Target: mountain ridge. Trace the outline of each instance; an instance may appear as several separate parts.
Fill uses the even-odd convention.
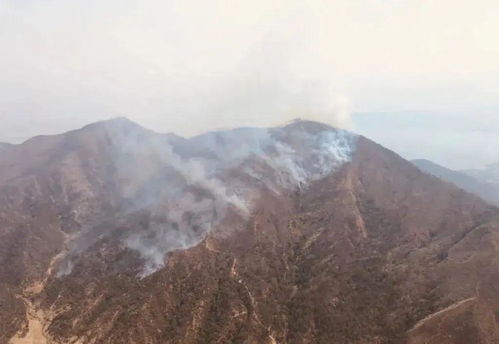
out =
[[[492,204],[499,206],[499,185],[494,183],[487,182],[476,178],[465,172],[448,169],[429,160],[421,159],[412,160],[412,162],[424,172],[428,173],[442,179],[443,180],[452,183],[465,190],[481,197]]]
[[[0,343],[18,344],[31,335],[44,343],[213,343],[220,342],[249,343],[444,343],[446,338],[488,342],[499,339],[495,312],[498,296],[493,287],[497,281],[498,210],[474,196],[426,174],[401,157],[366,138],[313,122],[297,122],[281,127],[214,132],[187,139],[136,129],[118,121],[118,131],[98,129],[115,125],[111,122],[76,133],[40,148],[47,153],[40,158],[38,145],[29,144],[16,151],[23,156],[0,156],[0,304]]]

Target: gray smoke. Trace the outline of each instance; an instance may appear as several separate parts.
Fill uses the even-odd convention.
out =
[[[143,200],[148,199],[147,203],[134,205],[138,208],[154,205],[154,212],[167,219],[166,223],[151,223],[147,233],[133,233],[125,242],[126,246],[140,253],[145,262],[143,276],[150,274],[163,266],[167,254],[172,251],[191,247],[203,239],[205,235],[221,221],[229,208],[244,218],[250,214],[253,201],[257,199],[261,190],[253,186],[245,184],[244,176],[249,175],[274,192],[291,189],[327,175],[350,160],[355,146],[355,136],[347,132],[339,130],[323,130],[317,133],[311,133],[304,130],[296,130],[288,133],[286,129],[253,129],[249,128],[222,132],[215,132],[191,139],[186,145],[195,149],[202,149],[202,155],[191,157],[182,156],[175,151],[180,148],[155,142],[153,149],[148,155],[160,160],[159,165],[171,167],[180,176],[177,180],[181,185],[167,182],[154,188],[165,188],[161,195],[157,194],[131,198]],[[137,179],[144,183],[142,168]],[[266,166],[263,170],[253,167],[259,164]],[[128,179],[132,170],[127,168]],[[137,143],[133,143],[128,147],[135,147]],[[231,173],[236,173],[236,177],[230,177]]]
[[[120,234],[123,246],[137,252],[145,263],[139,276],[147,276],[163,266],[168,253],[189,248],[197,244],[224,220],[228,212],[244,220],[250,216],[254,202],[259,198],[262,192],[287,192],[329,174],[350,160],[355,148],[356,136],[346,131],[333,129],[317,123],[299,121],[288,126],[269,129],[245,128],[208,133],[189,139],[168,135],[154,133],[123,119],[105,123],[104,135],[111,148],[108,156],[112,160],[115,190],[120,200],[118,218],[108,219],[109,223],[89,225],[73,243],[70,259],[59,268],[59,275],[70,273],[73,265],[71,258],[79,255],[103,237],[112,233],[117,223],[126,226],[142,212],[147,214],[142,224]]]

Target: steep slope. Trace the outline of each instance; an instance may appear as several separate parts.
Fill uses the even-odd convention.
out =
[[[296,122],[284,127],[268,129],[245,129],[212,133],[189,139],[152,133],[125,120],[100,123],[62,136],[34,139],[7,158],[0,158],[1,186],[0,274],[1,328],[0,343],[22,343],[23,338],[36,336],[41,343],[422,343],[461,342],[492,343],[498,339],[498,210],[477,198],[425,174],[395,154],[366,139],[313,122]]]
[[[320,124],[308,124],[318,132],[318,136],[302,135],[299,125],[294,130],[270,129],[241,129],[233,131],[207,134],[188,141],[173,135],[162,135],[151,132],[125,119],[111,121],[97,123],[63,135],[34,138],[0,156],[0,203],[2,226],[0,234],[0,277],[10,306],[0,310],[5,320],[1,335],[7,338],[27,325],[24,316],[12,317],[12,311],[21,314],[34,289],[38,292],[51,271],[58,276],[70,273],[75,260],[90,247],[110,233],[114,226],[127,222],[137,211],[153,215],[146,228],[133,228],[119,237],[119,244],[138,254],[143,262],[135,275],[147,275],[164,265],[164,255],[172,250],[190,247],[200,241],[208,230],[228,213],[239,218],[248,216],[247,205],[262,187],[276,189],[299,183],[326,173],[345,158],[349,137],[343,138],[341,132],[327,130]],[[340,144],[346,145],[323,149],[323,145],[336,140],[336,133]],[[262,172],[266,175],[265,185],[257,178]],[[314,164],[304,169],[307,159],[315,159]],[[294,154],[295,149],[304,151],[302,155]],[[245,173],[233,173],[240,167]],[[251,158],[252,164],[241,166]]]
[[[449,169],[424,159],[412,160],[412,162],[424,172],[431,174],[443,180],[454,184],[466,191],[473,193],[479,196],[495,205],[499,205],[499,184],[479,180],[463,172]]]

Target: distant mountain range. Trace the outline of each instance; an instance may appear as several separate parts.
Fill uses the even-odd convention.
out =
[[[415,165],[423,171],[439,178],[443,180],[454,184],[466,191],[476,194],[485,200],[495,205],[499,206],[499,164],[491,165],[482,170],[472,170],[458,171],[447,168],[425,159],[411,160]]]
[[[483,182],[488,183],[494,183],[499,184],[499,162],[486,166],[484,169],[477,169],[465,170],[464,172]]]
[[[10,149],[10,148],[14,146],[13,145],[9,143],[0,142],[0,151],[4,151]]]

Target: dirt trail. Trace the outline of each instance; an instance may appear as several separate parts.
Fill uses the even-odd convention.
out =
[[[477,298],[475,297],[470,297],[472,298],[465,299],[453,304],[449,306],[444,309],[440,310],[435,313],[431,314],[418,322],[409,332],[411,332],[417,329],[427,322],[429,320],[446,312],[450,311],[459,307],[467,303],[472,302]]]
[[[25,335],[18,334],[9,340],[9,344],[48,344],[50,343],[44,331],[43,321],[44,317],[44,313],[42,310],[38,310],[34,304],[28,298],[23,298],[25,302],[27,309],[28,331]]]
[[[26,315],[28,323],[27,328],[27,333],[19,333],[17,334],[9,340],[8,344],[49,344],[53,342],[48,337],[44,330],[44,324],[49,317],[44,310],[37,305],[35,300],[37,295],[43,290],[49,277],[52,273],[55,265],[67,252],[67,247],[58,254],[52,258],[43,280],[34,282],[33,284],[24,289],[23,295],[18,296],[24,301],[26,308]],[[70,238],[66,236],[66,247]]]

